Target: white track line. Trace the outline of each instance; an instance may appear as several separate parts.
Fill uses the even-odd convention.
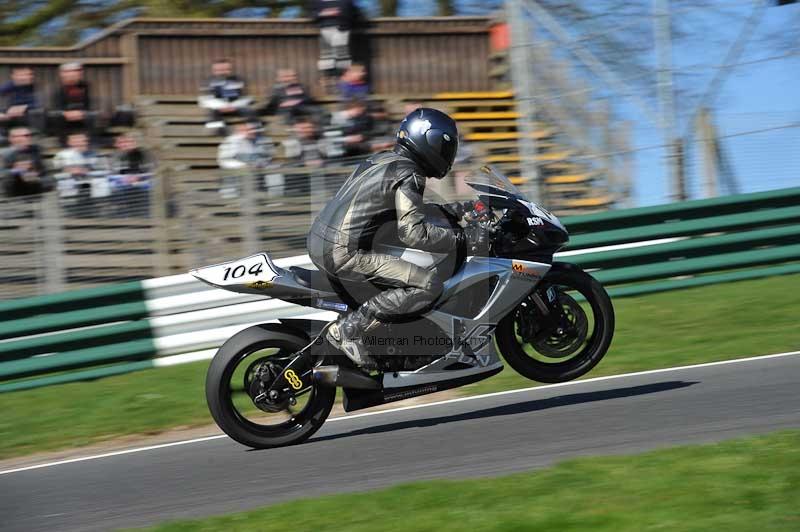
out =
[[[759,361],[792,356],[800,355],[800,351],[789,352],[699,364],[666,368],[606,376],[554,384],[517,389],[414,405],[392,409],[337,417],[327,420],[328,423],[370,416],[389,414],[398,412],[480,399],[547,389],[647,375],[679,371],[684,370]],[[211,436],[112,452],[95,455],[62,460],[0,471],[0,476],[15,473],[68,464],[142,452],[227,438],[225,434]]]

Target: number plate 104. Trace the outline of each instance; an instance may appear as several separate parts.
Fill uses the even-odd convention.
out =
[[[204,273],[210,282],[216,285],[221,286],[249,284],[259,282],[271,283],[278,275],[272,268],[264,253],[242,259],[212,266],[204,269]]]

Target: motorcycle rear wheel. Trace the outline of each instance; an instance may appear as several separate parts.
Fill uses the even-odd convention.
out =
[[[536,305],[528,305],[524,302],[499,322],[496,336],[498,347],[503,357],[513,369],[528,379],[545,383],[558,383],[577,379],[595,367],[606,354],[613,338],[615,323],[614,309],[608,294],[598,281],[577,266],[556,262],[535,290],[545,290],[549,286],[558,287],[559,291],[570,290],[569,294],[559,294],[559,302],[564,308],[563,312],[570,315],[566,322],[577,334],[583,333],[579,350],[568,352],[573,346],[568,338],[560,342],[558,336],[554,333],[548,337],[531,343],[524,340],[521,334],[523,312],[533,313],[526,318],[536,320]],[[589,320],[578,302],[581,298],[571,297],[577,292],[591,311],[592,324],[589,332]],[[559,353],[559,349],[563,349],[565,353]]]
[[[248,394],[247,385],[252,379],[251,371],[260,362],[271,358],[284,359],[307,345],[310,340],[303,334],[278,324],[265,324],[247,328],[230,338],[222,345],[210,364],[206,379],[206,396],[208,407],[217,425],[234,440],[249,447],[260,449],[298,444],[306,440],[320,428],[328,417],[335,400],[336,388],[315,385],[308,391],[301,408],[296,412],[289,410],[285,413],[265,412],[258,410]],[[237,373],[241,367],[245,368],[243,377]]]

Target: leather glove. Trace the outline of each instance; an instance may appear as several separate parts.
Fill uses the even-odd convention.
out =
[[[491,243],[495,232],[486,224],[473,223],[464,228],[464,235],[467,246],[468,254],[472,255],[487,256],[491,248]]]
[[[453,216],[459,220],[463,218],[466,213],[471,212],[474,208],[474,202],[470,201],[463,202],[453,202],[440,206]]]

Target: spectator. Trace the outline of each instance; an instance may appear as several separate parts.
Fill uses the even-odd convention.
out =
[[[224,169],[238,169],[247,167],[251,168],[262,169],[268,166],[272,158],[272,144],[269,138],[261,135],[261,124],[253,120],[237,125],[235,133],[227,137],[218,149],[218,165]]]
[[[59,67],[60,85],[53,93],[52,102],[52,114],[55,133],[59,138],[62,146],[69,135],[77,131],[87,131],[91,134],[94,129],[94,114],[91,110],[91,104],[90,87],[84,79],[84,71],[81,63],[66,63]]]
[[[324,151],[320,139],[318,128],[311,116],[306,115],[302,115],[298,117],[293,125],[293,137],[283,141],[283,145],[287,159],[302,163],[308,166],[320,166],[325,158]]]
[[[308,115],[301,115],[296,120],[293,126],[293,137],[283,141],[284,155],[286,159],[306,167],[315,168],[321,167],[326,156],[317,126],[312,117]],[[294,194],[304,196],[310,194],[310,184],[308,178],[297,176],[293,176],[287,180],[287,188],[290,194]]]
[[[155,165],[152,156],[143,148],[139,147],[136,137],[130,133],[121,133],[115,140],[116,151],[113,156],[110,164],[112,192],[114,196],[114,214],[121,217],[140,216],[149,216],[150,197],[149,193],[152,182],[152,175],[155,169]]]
[[[235,74],[233,62],[229,59],[223,58],[212,62],[212,76],[201,90],[198,102],[201,107],[209,111],[209,121],[205,127],[215,129],[220,133],[224,133],[226,128],[225,119],[232,116],[237,116],[249,119],[255,117],[251,106],[254,100],[246,95],[246,83],[242,78]]]
[[[107,176],[110,170],[107,159],[91,149],[88,134],[81,132],[69,134],[67,138],[68,148],[58,151],[53,160],[53,167],[57,172],[55,176],[58,181],[58,188],[61,196],[88,196],[91,191],[93,196],[108,196]],[[92,178],[104,178],[100,181],[92,182]]]
[[[370,139],[374,124],[372,117],[368,112],[367,103],[363,100],[358,99],[345,103],[345,109],[334,114],[330,124],[340,132],[345,156],[356,156],[365,154],[371,151]]]
[[[50,186],[40,147],[33,143],[31,129],[24,127],[15,127],[10,130],[9,138],[11,146],[2,154],[2,181],[6,194],[10,196],[19,196],[37,194],[48,190]]]
[[[11,72],[11,79],[0,86],[0,125],[2,129],[18,126],[37,127],[41,128],[40,119],[40,107],[35,90],[33,69],[26,66],[14,66]]]
[[[324,77],[335,78],[338,72],[342,72],[351,65],[350,52],[350,37],[357,13],[353,0],[316,0],[314,7],[315,19],[320,28],[320,58],[318,64],[318,68]]]
[[[306,89],[298,80],[295,70],[288,68],[283,68],[278,70],[277,81],[273,88],[267,104],[264,109],[264,114],[271,115],[277,114],[282,115],[287,123],[291,123],[295,118],[312,112],[312,108],[313,102]]]
[[[111,171],[116,174],[123,175],[134,175],[149,174],[153,172],[155,167],[154,161],[148,152],[143,148],[139,147],[137,140],[133,134],[129,133],[123,133],[116,137],[115,146],[116,150],[111,162]]]
[[[263,129],[258,121],[249,121],[236,127],[236,132],[225,139],[218,149],[218,165],[224,170],[228,171],[224,177],[221,192],[224,197],[238,197],[238,179],[255,177],[259,189],[266,190],[269,197],[279,197],[283,195],[284,181],[283,176],[278,174],[267,174],[273,154],[272,140],[261,134]]]
[[[357,63],[353,63],[342,75],[338,84],[339,92],[342,98],[346,100],[359,99],[364,99],[368,97],[369,93],[369,86],[366,81],[366,70],[363,64]]]

